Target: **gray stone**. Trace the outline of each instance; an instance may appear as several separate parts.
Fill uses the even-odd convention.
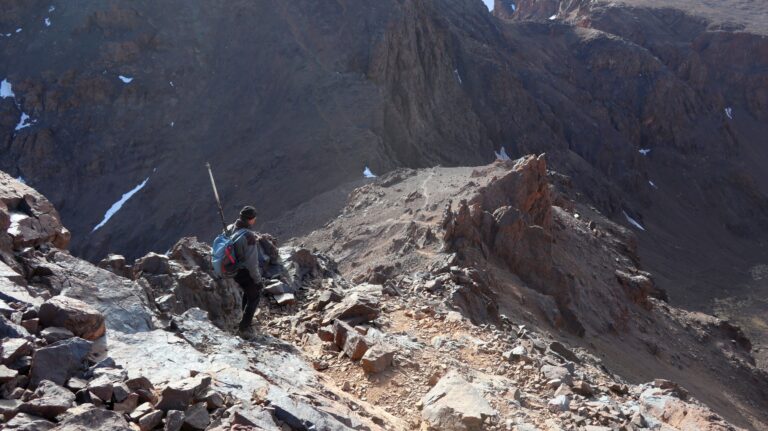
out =
[[[170,410],[167,412],[166,423],[163,431],[180,431],[184,423],[184,412],[176,410]]]
[[[122,402],[130,395],[131,391],[126,384],[122,383],[116,383],[113,387],[113,400],[116,402]]]
[[[63,385],[71,377],[77,373],[85,369],[86,359],[91,349],[92,343],[80,338],[71,338],[37,350],[32,357],[32,363],[30,373],[30,384],[33,389],[43,380],[49,380],[59,385]]]
[[[57,430],[66,431],[133,431],[121,413],[99,408],[82,409],[75,414],[69,415],[59,423]]]
[[[8,400],[0,399],[0,415],[7,421],[17,414],[19,408],[22,404],[21,400],[13,399]]]
[[[497,411],[491,407],[478,389],[464,379],[455,371],[451,370],[426,394],[422,400],[423,405],[422,418],[435,428],[445,430],[468,431],[480,431],[486,428],[490,419],[499,415]]]
[[[8,337],[13,338],[19,338],[26,337],[30,335],[28,331],[23,327],[14,323],[6,318],[6,317],[0,314],[0,338],[4,338]]]
[[[57,327],[51,327],[43,329],[40,333],[40,336],[49,344],[51,344],[74,337],[75,336],[73,332],[65,328]]]
[[[40,320],[40,324],[44,327],[62,327],[72,331],[75,335],[88,340],[94,340],[102,336],[106,332],[105,319],[103,315],[97,310],[84,302],[74,298],[65,297],[60,295],[52,298],[41,305],[38,315]]]
[[[360,360],[367,351],[369,347],[369,342],[365,336],[361,335],[355,331],[348,334],[343,349],[344,353],[352,360]]]
[[[210,423],[210,418],[205,401],[191,405],[184,413],[184,426],[194,430],[204,430]]]
[[[201,374],[194,377],[171,383],[162,390],[160,399],[156,408],[164,411],[175,410],[185,411],[196,395],[203,394],[206,389],[210,386],[211,380],[210,376]]]
[[[151,403],[145,402],[138,406],[134,411],[129,414],[130,419],[133,421],[138,421],[140,418],[153,411],[155,409]],[[162,411],[161,414],[162,417]]]
[[[35,398],[24,403],[19,407],[19,411],[53,420],[58,415],[64,412],[75,405],[75,396],[71,391],[48,380],[43,380],[38,386],[34,393]]]
[[[0,384],[5,383],[13,379],[18,375],[18,371],[9,368],[4,365],[0,365]]]
[[[196,398],[197,401],[205,401],[208,409],[215,409],[219,408],[223,406],[225,401],[223,396],[218,392],[210,388],[208,388],[202,395]]]
[[[389,368],[392,364],[395,352],[395,349],[383,343],[379,343],[366,351],[361,360],[361,365],[364,371],[368,373],[379,373],[384,371]]]
[[[113,410],[115,411],[127,413],[129,414],[135,410],[139,402],[139,398],[138,394],[130,393],[126,398],[119,402],[115,402],[113,406]]]
[[[547,405],[548,410],[554,413],[558,413],[565,412],[569,410],[570,402],[570,397],[566,395],[559,395],[549,401]]]
[[[32,353],[32,344],[25,339],[19,338],[12,338],[10,339],[5,339],[2,343],[2,352],[0,355],[0,362],[5,365],[10,365],[17,361],[21,357],[29,355]]]
[[[339,303],[335,304],[326,311],[323,323],[325,325],[330,323],[337,319],[343,320],[352,325],[363,323],[376,319],[380,314],[379,301],[372,296],[360,293],[352,293],[346,297]]]
[[[566,360],[571,361],[577,363],[581,362],[577,355],[569,349],[562,344],[558,342],[552,342],[549,346],[548,350],[560,356]]]
[[[163,416],[163,412],[159,410],[155,410],[145,415],[138,420],[140,431],[149,431],[154,429],[161,424]]]
[[[569,385],[573,384],[571,372],[567,368],[559,366],[547,365],[543,365],[540,370],[541,375],[543,376],[545,380],[559,380],[564,383]]]
[[[108,376],[104,375],[97,378],[88,383],[88,389],[91,393],[95,395],[100,399],[105,402],[109,402],[112,398],[113,390],[113,380]]]
[[[4,426],[4,430],[33,431],[46,431],[50,430],[56,426],[56,424],[38,416],[36,416],[24,413],[18,413],[9,421]]]

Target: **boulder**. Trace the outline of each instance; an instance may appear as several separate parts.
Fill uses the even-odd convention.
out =
[[[4,424],[4,429],[8,430],[29,431],[46,431],[50,430],[56,426],[56,424],[38,416],[36,416],[24,413],[17,413],[11,420]]]
[[[4,338],[8,337],[13,338],[19,338],[26,337],[30,335],[28,331],[23,327],[14,323],[6,318],[6,317],[0,314],[0,338]]]
[[[165,411],[174,410],[185,411],[195,397],[203,394],[210,385],[211,381],[211,377],[207,375],[202,374],[171,383],[162,390],[160,398],[156,408]]]
[[[88,390],[94,395],[104,402],[108,402],[112,399],[113,389],[113,379],[106,375],[102,375],[88,383]]]
[[[356,292],[347,296],[340,302],[335,304],[326,311],[323,324],[326,325],[336,320],[343,320],[351,325],[363,323],[376,319],[380,314],[379,300],[372,296]]]
[[[154,429],[161,424],[163,416],[163,412],[160,410],[155,410],[139,418],[138,421],[140,431],[149,431]]]
[[[77,336],[87,340],[94,340],[102,336],[106,332],[105,319],[101,313],[84,302],[76,299],[63,296],[57,296],[50,299],[41,305],[39,313],[40,324],[44,327],[62,327],[71,331]]]
[[[2,351],[0,354],[0,362],[4,365],[10,365],[17,361],[20,358],[31,354],[33,348],[32,343],[22,338],[12,338],[6,339],[2,342]]]
[[[570,402],[570,397],[567,395],[558,395],[549,401],[547,405],[547,409],[552,412],[558,414],[562,412],[565,412],[569,410]]]
[[[540,373],[544,379],[549,381],[554,380],[558,380],[563,383],[570,385],[572,384],[572,378],[571,371],[566,368],[561,366],[547,365],[543,365],[540,369]]]
[[[151,252],[149,254],[137,260],[133,266],[134,273],[139,275],[143,273],[154,274],[158,275],[163,274],[170,274],[170,268],[168,256],[163,255]]]
[[[554,353],[568,361],[576,363],[580,363],[581,362],[577,355],[572,351],[564,346],[562,343],[557,342],[553,342],[549,344],[548,350]]]
[[[423,398],[422,418],[431,426],[439,430],[452,431],[480,431],[487,428],[489,419],[498,416],[497,411],[491,407],[478,389],[464,379],[456,371],[452,370],[441,378],[438,382]]]
[[[35,398],[28,401],[19,406],[19,411],[53,420],[58,415],[66,411],[75,405],[75,395],[67,389],[53,382],[44,379],[38,386],[34,393]]]
[[[344,353],[352,360],[360,360],[367,351],[369,347],[370,343],[364,336],[355,331],[348,333],[343,349]]]
[[[191,405],[184,413],[184,427],[193,430],[199,430],[201,431],[206,429],[210,423],[210,418],[205,401]]]
[[[389,368],[392,364],[395,352],[395,349],[383,343],[379,343],[368,349],[361,359],[361,365],[364,371],[368,373],[379,373],[384,371]]]
[[[5,383],[13,379],[18,375],[18,371],[9,368],[4,365],[0,365],[0,384]]]
[[[163,431],[179,431],[184,424],[185,420],[184,412],[176,410],[170,410],[167,412],[166,423]]]
[[[42,380],[49,380],[59,385],[63,385],[71,377],[77,373],[86,369],[86,359],[91,349],[92,343],[80,338],[70,338],[47,347],[41,348],[34,352],[29,376],[30,378],[30,387],[35,388]]]
[[[62,421],[58,425],[57,430],[66,431],[134,431],[129,425],[121,413],[99,408],[82,409],[75,414],[69,415]]]
[[[18,408],[22,405],[22,401],[15,399],[11,399],[7,400],[3,399],[0,399],[0,414],[5,422],[10,419],[18,413]]]

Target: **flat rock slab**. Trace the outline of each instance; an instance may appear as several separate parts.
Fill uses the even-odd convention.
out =
[[[497,411],[489,404],[478,389],[468,382],[455,371],[451,370],[424,396],[423,401],[422,418],[437,430],[454,431],[481,431],[486,428],[488,419],[498,415]]]
[[[56,424],[38,416],[36,416],[24,413],[17,413],[11,420],[4,424],[4,429],[8,430],[39,431],[46,431],[50,430],[56,426]]]
[[[134,431],[120,413],[100,408],[90,408],[69,416],[58,424],[56,431]]]
[[[52,420],[75,405],[75,395],[71,391],[48,380],[44,380],[39,385],[34,393],[35,398],[22,404],[19,408],[20,412],[26,413]]]
[[[106,332],[105,319],[103,315],[99,311],[80,300],[63,296],[55,296],[41,305],[38,315],[40,323],[43,327],[61,327],[72,331],[75,335],[87,340],[94,340],[102,336]]]
[[[80,338],[70,338],[47,347],[38,349],[33,355],[30,373],[30,385],[34,388],[43,380],[49,380],[59,385],[64,385],[67,380],[78,372],[84,369],[86,364],[86,359],[91,350],[92,343]]]
[[[379,301],[375,296],[361,293],[352,293],[347,296],[340,302],[335,304],[326,311],[323,323],[325,326],[337,319],[345,321],[351,325],[363,323],[376,319],[380,314]]]

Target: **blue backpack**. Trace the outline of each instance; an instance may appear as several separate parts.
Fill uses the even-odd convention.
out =
[[[232,234],[231,236],[225,232],[216,237],[213,243],[211,259],[214,272],[218,277],[225,278],[230,278],[234,276],[237,271],[239,261],[235,251],[235,245],[248,231],[244,229],[240,229]]]

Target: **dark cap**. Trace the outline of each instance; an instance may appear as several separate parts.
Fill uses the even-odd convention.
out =
[[[240,212],[240,218],[243,220],[248,220],[253,219],[257,217],[257,212],[255,208],[251,206],[245,206]]]

